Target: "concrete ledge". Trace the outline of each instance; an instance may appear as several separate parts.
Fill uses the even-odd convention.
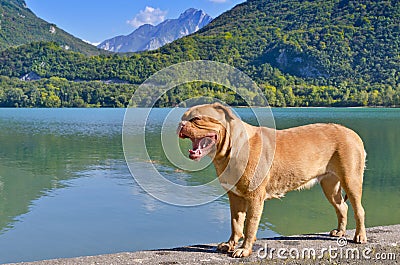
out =
[[[50,265],[113,264],[225,264],[340,264],[395,264],[400,263],[400,225],[367,228],[368,243],[364,245],[352,243],[352,239],[354,234],[354,229],[347,232],[347,240],[343,239],[339,240],[331,237],[326,233],[270,238],[257,240],[253,249],[253,254],[249,257],[241,259],[236,259],[232,258],[227,254],[217,253],[215,244],[196,245],[171,249],[164,249],[148,251],[144,251],[75,258],[50,260],[34,262],[17,263],[21,265]]]

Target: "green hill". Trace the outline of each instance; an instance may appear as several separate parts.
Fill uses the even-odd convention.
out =
[[[400,106],[400,5],[398,0],[377,1],[367,0],[335,0],[331,1],[279,0],[249,0],[224,13],[198,32],[167,45],[155,51],[123,56],[105,55],[88,57],[80,54],[67,51],[54,43],[35,43],[16,48],[12,48],[0,53],[0,75],[12,77],[20,77],[32,71],[45,78],[60,77],[70,80],[125,80],[133,84],[139,84],[156,71],[174,63],[190,60],[203,59],[224,62],[234,66],[250,75],[263,89],[272,106]],[[220,96],[216,87],[194,84],[189,88],[175,90],[180,91],[178,95],[169,94],[161,105],[172,105],[186,98],[203,92],[213,96]],[[116,89],[113,98],[129,98],[126,93],[121,97]],[[231,98],[231,104],[242,104],[237,98]],[[28,93],[24,85],[20,85],[23,93]],[[83,100],[86,105],[93,105],[96,103]],[[107,86],[101,83],[100,87],[107,92]],[[133,91],[136,86],[131,86],[127,91]],[[128,102],[120,102],[123,106]]]
[[[100,51],[94,46],[90,45],[58,28],[56,25],[49,23],[37,17],[31,10],[27,8],[24,0],[0,0],[0,50],[3,50],[7,48],[30,43],[36,41],[52,41],[56,42],[67,50],[77,51],[89,55],[99,54]]]
[[[398,84],[400,61],[400,4],[398,0],[378,1],[353,1],[349,0],[323,1],[301,1],[249,0],[217,18],[207,27],[197,34],[192,36],[188,46],[188,39],[179,40],[169,47],[163,48],[161,52],[179,46],[195,51],[197,57],[207,58],[207,56],[232,63],[250,71],[255,67],[255,75],[261,79],[265,76],[263,69],[271,66],[291,75],[299,77],[313,79],[320,78],[327,81],[345,82],[343,81],[358,82],[361,77],[365,82]]]

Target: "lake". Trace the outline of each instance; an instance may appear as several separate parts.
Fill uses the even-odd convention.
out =
[[[45,259],[91,255],[171,247],[225,241],[230,235],[229,206],[226,195],[199,206],[187,207],[177,206],[162,202],[147,194],[137,183],[131,175],[125,160],[122,142],[122,126],[126,109],[0,109],[0,263],[41,260]],[[400,109],[291,108],[287,109],[272,109],[278,129],[318,122],[329,122],[340,123],[353,129],[363,138],[367,154],[367,169],[365,173],[363,202],[366,212],[366,226],[400,224]],[[324,196],[320,187],[316,186],[310,190],[289,193],[282,200],[271,200],[266,203],[257,237],[262,238],[283,235],[328,231],[336,227],[336,216],[333,209]],[[152,164],[169,180],[178,184],[197,185],[215,178],[213,167],[206,165],[203,171],[179,171],[169,162],[166,155],[162,152],[160,136],[163,121],[172,109],[156,109],[151,113],[146,131],[146,144]],[[235,109],[244,121],[254,122],[250,109]],[[354,228],[353,212],[349,211],[349,229]],[[150,161],[138,159],[136,171]],[[256,109],[257,116],[265,115],[266,109]],[[168,127],[167,133],[172,134],[176,128]],[[142,113],[139,108],[137,115]]]

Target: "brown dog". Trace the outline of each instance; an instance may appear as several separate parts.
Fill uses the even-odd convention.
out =
[[[356,232],[353,240],[358,243],[367,243],[364,221],[364,210],[361,203],[363,175],[366,155],[362,140],[354,131],[336,124],[314,124],[283,130],[276,130],[265,127],[254,127],[242,121],[228,108],[218,103],[207,105],[202,105],[190,108],[182,117],[178,132],[180,138],[190,138],[194,147],[189,152],[189,157],[194,160],[198,160],[207,155],[213,157],[213,161],[220,183],[227,191],[230,203],[232,233],[228,241],[218,245],[218,250],[225,252],[233,252],[232,257],[245,257],[251,254],[265,200],[282,197],[286,193],[293,190],[311,187],[315,183],[319,182],[328,200],[334,206],[338,220],[338,227],[330,232],[331,236],[341,237],[345,235],[346,230],[348,206],[342,197],[341,188],[345,191],[354,210],[356,223]],[[244,237],[243,245],[235,250],[235,246],[242,237]]]

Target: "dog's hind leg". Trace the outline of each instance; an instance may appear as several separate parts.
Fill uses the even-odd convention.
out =
[[[327,199],[333,206],[336,212],[338,224],[337,229],[333,229],[330,233],[331,236],[341,237],[345,235],[346,231],[347,219],[347,215],[348,207],[343,198],[341,192],[341,187],[339,179],[334,173],[329,173],[321,179],[320,184]]]
[[[362,192],[363,178],[365,163],[366,154],[361,143],[359,146],[355,146],[351,149],[346,150],[346,152],[341,152],[340,156],[342,161],[346,161],[345,163],[341,162],[342,174],[340,178],[341,185],[349,199],[354,211],[354,216],[356,223],[356,230],[354,238],[354,242],[359,243],[366,243],[367,239],[365,225],[365,212],[361,202],[362,198]]]
[[[342,184],[345,191],[349,199],[354,211],[354,216],[356,223],[356,230],[354,238],[354,242],[359,243],[366,243],[367,239],[365,225],[365,212],[363,207],[361,203],[362,193],[362,172],[361,177],[357,178],[345,178],[344,183]]]
[[[247,207],[247,203],[245,199],[236,195],[232,192],[228,192],[229,202],[230,202],[231,220],[231,236],[228,242],[224,242],[219,244],[217,249],[222,252],[233,252],[235,247],[238,243],[239,239],[243,237],[244,224],[246,216]]]

